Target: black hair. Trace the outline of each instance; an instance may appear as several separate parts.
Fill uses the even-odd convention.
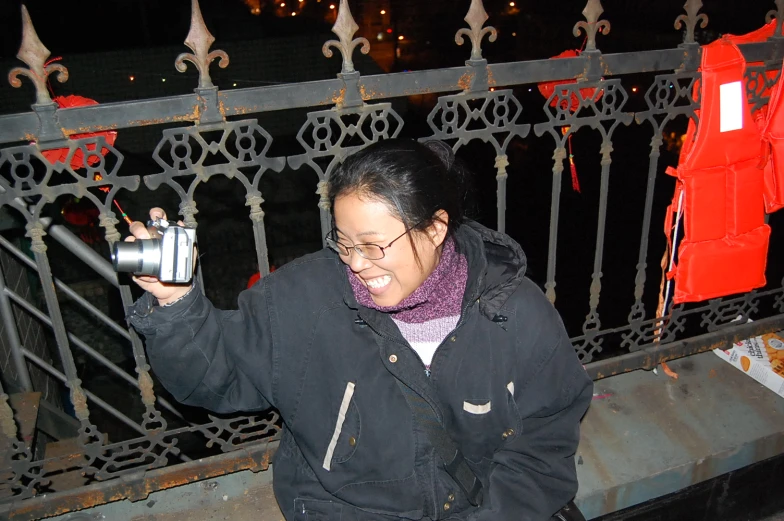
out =
[[[436,213],[443,209],[448,215],[447,236],[452,236],[465,219],[466,203],[468,191],[468,172],[455,157],[451,147],[442,141],[433,140],[422,143],[406,139],[387,139],[375,143],[348,157],[330,176],[328,186],[328,197],[331,208],[339,196],[353,193],[381,201],[411,230],[424,230],[431,226],[437,218]]]

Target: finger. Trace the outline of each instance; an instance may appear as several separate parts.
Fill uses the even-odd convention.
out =
[[[124,242],[134,242],[136,239],[136,237],[132,235],[128,236],[124,239]]]
[[[150,239],[150,234],[146,227],[142,222],[135,221],[129,226],[129,230],[135,238],[144,239]]]
[[[151,220],[155,220],[160,219],[167,220],[166,214],[163,209],[162,209],[158,207],[155,207],[150,210],[150,216]]]
[[[138,281],[144,282],[149,284],[159,282],[158,278],[148,275],[142,275],[140,276],[132,276],[133,280]]]

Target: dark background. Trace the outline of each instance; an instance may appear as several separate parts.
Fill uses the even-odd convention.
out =
[[[27,6],[40,38],[72,73],[68,83],[51,85],[56,95],[77,94],[93,98],[102,103],[188,93],[197,85],[193,66],[183,75],[174,70],[174,58],[183,51],[190,20],[189,0],[85,0],[78,2],[31,1]],[[336,12],[328,0],[281,1],[201,0],[201,8],[208,27],[216,38],[213,48],[227,50],[232,64],[224,71],[212,65],[214,83],[227,89],[331,78],[340,70],[340,57],[328,59],[321,55],[321,43],[336,36],[329,32]],[[470,44],[458,46],[453,40],[471,3],[467,0],[351,0],[350,5],[360,31],[372,44],[369,58],[354,52],[358,71],[364,74],[460,66],[470,54]],[[633,123],[615,131],[613,146],[600,310],[602,328],[626,325],[632,304],[650,148],[651,126]],[[600,134],[587,128],[574,135],[572,145],[582,192],[572,191],[567,163],[563,176],[556,277],[557,305],[572,336],[580,335],[586,317],[597,231],[600,169]],[[221,307],[235,307],[237,294],[256,269],[253,239],[241,184],[219,177],[197,190],[199,233],[208,293]],[[554,142],[550,136],[535,137],[533,130],[527,138],[514,140],[508,150],[507,232],[521,243],[529,258],[529,276],[542,286],[546,278]],[[583,19],[584,1],[486,1],[485,7],[499,34],[497,42],[483,41],[484,55],[490,63],[545,58],[582,46],[584,38],[572,36],[574,23]],[[265,174],[261,185],[271,262],[278,265],[321,246],[314,173],[305,168]],[[597,35],[598,48],[607,53],[676,47],[684,37],[672,24],[683,11],[683,0],[640,1],[604,0],[602,18],[612,22],[610,35]],[[661,274],[659,263],[664,247],[663,216],[672,196],[673,179],[663,174],[665,166],[676,166],[678,147],[664,147],[659,164],[649,247],[645,301],[648,318],[655,308]],[[761,26],[774,1],[711,1],[701,9],[711,18],[706,30],[697,29],[697,39],[705,44],[725,33],[742,34]],[[491,227],[496,227],[495,154],[491,146],[478,142],[463,147],[458,154],[474,172],[472,217]],[[161,171],[151,157],[163,126],[119,130],[116,146],[124,156],[122,173],[144,175]],[[295,155],[302,151],[294,136],[305,120],[305,111],[252,115],[274,138],[269,156]],[[390,100],[405,122],[401,136],[417,138],[431,134],[425,119],[437,102],[436,95]],[[21,36],[20,3],[8,0],[0,5],[0,66],[13,67]],[[132,218],[142,219],[150,205],[162,205],[174,215],[178,204],[171,190],[164,187],[152,194],[143,187],[136,193],[121,192],[118,199]],[[31,85],[25,78],[21,89],[0,85],[0,114],[26,111],[34,97]],[[535,84],[513,88],[523,107],[522,122],[545,122],[544,101]],[[654,76],[641,74],[621,78],[630,97],[625,112],[645,110],[644,95]],[[64,262],[54,266],[63,279],[75,281],[93,276]],[[771,262],[770,283],[777,287],[781,278],[778,262]],[[682,135],[687,121],[679,119],[666,130]],[[773,246],[784,243],[773,215]],[[61,200],[52,209],[54,216],[67,201]],[[771,260],[780,259],[778,251],[771,251]],[[617,352],[609,345],[603,356]]]

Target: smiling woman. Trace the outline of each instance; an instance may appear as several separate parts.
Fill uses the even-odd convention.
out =
[[[480,521],[583,519],[571,501],[577,489],[574,455],[579,437],[579,422],[590,402],[593,386],[579,362],[558,315],[541,290],[525,277],[526,258],[519,245],[507,236],[464,219],[465,171],[456,164],[451,148],[444,143],[385,140],[348,157],[330,176],[328,194],[334,221],[323,250],[283,266],[241,294],[237,312],[216,309],[195,285],[176,286],[141,277],[136,281],[149,292],[132,309],[131,324],[145,336],[150,362],[162,382],[179,401],[221,412],[277,407],[286,427],[274,464],[275,495],[287,520],[332,521],[355,519],[382,521],[450,519]],[[131,228],[136,238],[146,238],[146,227],[135,223]],[[153,209],[150,215],[166,218],[161,209]]]
[[[390,141],[373,148],[370,152],[361,152],[349,158],[330,180],[329,198],[333,209],[335,227],[327,241],[340,255],[353,277],[365,286],[376,304],[383,307],[395,306],[408,297],[429,277],[439,263],[445,240],[452,240],[452,235],[462,219],[462,183],[449,178],[449,172],[433,150],[438,150],[450,157],[443,143],[436,141],[424,146],[414,142],[398,142]],[[456,217],[450,227],[450,213]],[[407,235],[408,241],[397,241]]]
[[[397,305],[417,289],[433,271],[438,263],[447,228],[444,221],[437,219],[424,231],[405,228],[402,222],[392,214],[388,205],[379,201],[367,200],[357,192],[343,195],[336,199],[334,207],[336,244],[342,260],[348,267],[352,276],[366,287],[376,304],[387,307]],[[410,241],[398,241],[406,235],[410,235]],[[445,220],[447,215],[442,212]]]

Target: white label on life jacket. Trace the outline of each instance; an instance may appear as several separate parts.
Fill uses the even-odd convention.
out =
[[[720,85],[720,132],[725,132],[742,129],[743,127],[743,105],[744,101],[743,90],[743,85],[741,81],[734,82]]]

